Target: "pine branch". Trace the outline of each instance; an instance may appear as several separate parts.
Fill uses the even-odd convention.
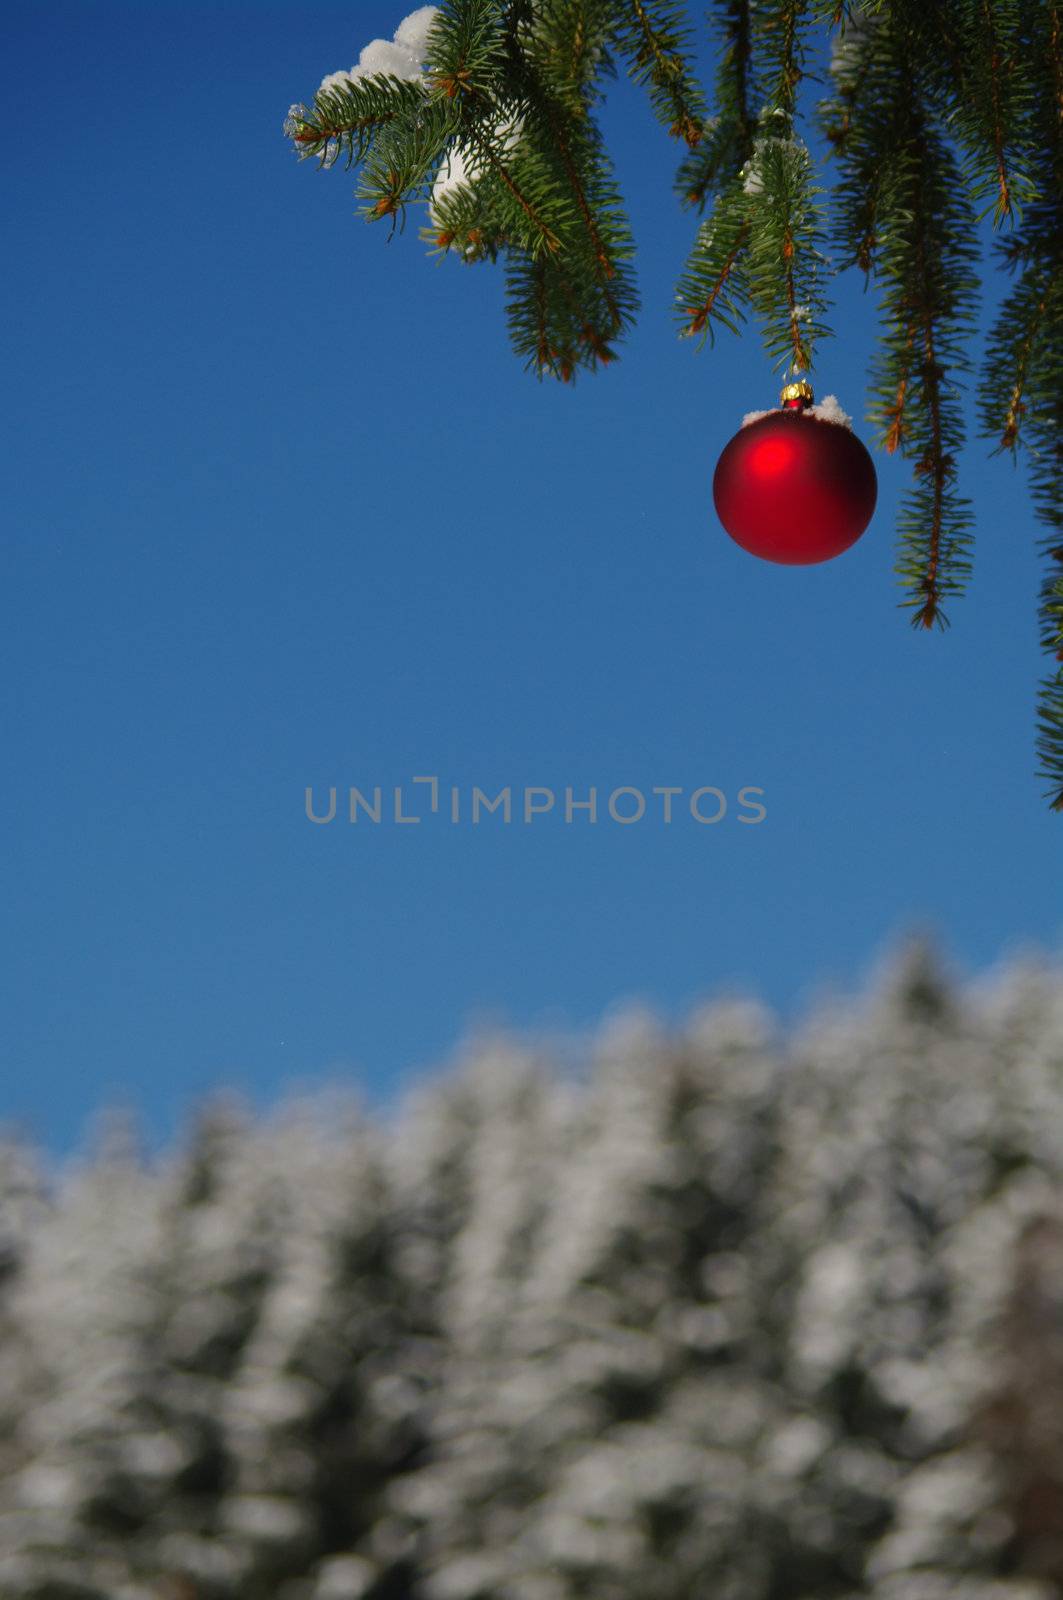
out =
[[[762,42],[763,65],[762,72],[768,87],[770,105],[785,114],[789,130],[796,112],[797,89],[803,75],[809,17],[807,0],[771,0],[757,15],[759,37]]]
[[[703,207],[709,197],[726,189],[753,154],[756,120],[750,104],[756,88],[753,78],[750,0],[718,0],[715,20],[723,48],[716,81],[716,115],[706,122],[703,140],[680,166],[675,187],[684,203]]]
[[[469,103],[490,98],[503,73],[505,49],[502,9],[499,0],[443,0],[433,21],[429,44],[429,81],[431,92],[449,100]]]
[[[362,76],[317,92],[312,109],[302,105],[292,105],[283,129],[302,158],[317,156],[321,166],[333,166],[341,154],[346,153],[348,168],[365,158],[381,130],[399,123],[411,129],[428,102],[422,83],[383,74]]]
[[[897,571],[908,589],[913,625],[925,628],[946,625],[944,598],[962,593],[970,572],[970,505],[952,490],[965,431],[950,372],[970,370],[963,331],[973,318],[974,280],[968,264],[974,251],[952,239],[946,196],[955,193],[956,174],[949,153],[915,109],[909,155],[911,179],[904,216],[897,215],[883,245],[881,272],[887,288],[882,302],[889,324],[885,353],[878,363],[877,401],[869,414],[879,422],[884,443],[913,456],[916,487],[901,521],[901,543]],[[903,418],[890,397],[900,394],[904,408]]]
[[[554,252],[560,249],[560,240],[541,210],[533,188],[518,181],[514,168],[499,149],[497,142],[482,127],[474,126],[467,130],[467,136],[474,152],[482,161],[487,172],[504,187],[526,220],[528,227],[516,231],[523,235],[522,242],[535,256],[541,249]]]
[[[1044,323],[1050,334],[1039,342],[1030,359],[1029,384],[1030,402],[1025,426],[1031,458],[1030,472],[1035,510],[1049,531],[1042,544],[1046,567],[1039,594],[1039,630],[1041,647],[1049,662],[1049,674],[1040,682],[1038,755],[1040,776],[1050,784],[1048,796],[1054,810],[1063,811],[1063,384],[1063,286],[1060,273],[1053,288],[1052,317]]]
[[[903,73],[892,60],[886,36],[880,36],[880,26],[864,12],[855,12],[843,25],[834,42],[830,69],[835,93],[820,103],[819,120],[841,170],[832,196],[834,241],[841,269],[856,264],[867,277],[873,272],[881,216],[898,208],[896,193],[902,175],[899,161],[906,135],[907,108],[899,91]]]
[[[523,50],[511,52],[510,73],[526,107],[526,129],[544,158],[556,166],[560,183],[567,189],[577,227],[562,233],[564,264],[561,281],[586,305],[587,297],[572,283],[594,278],[607,316],[581,316],[582,343],[592,361],[613,359],[608,344],[631,322],[638,304],[630,263],[634,245],[590,109],[595,95],[594,77],[585,67],[582,74],[570,64],[564,99],[556,93],[544,70],[557,51],[558,35],[554,28],[542,34],[529,33]],[[596,51],[605,39],[605,16],[602,6],[570,5],[561,37],[572,38],[572,11],[576,12],[577,40],[586,53],[587,39],[593,39]],[[544,20],[554,21],[552,10]]]
[[[690,36],[684,7],[653,0],[616,0],[613,41],[619,54],[628,61],[630,76],[639,84],[647,87],[654,112],[673,138],[683,138],[690,148],[697,146],[703,135],[707,109],[703,94],[689,63]]]
[[[941,130],[933,76],[923,65],[931,56],[926,24],[913,0],[900,0],[891,11],[843,27],[834,56],[835,100],[822,108],[826,125],[838,128],[839,111],[848,119],[833,146],[841,167],[834,221],[835,244],[845,264],[856,264],[881,282],[882,340],[873,364],[870,415],[883,447],[912,457],[915,483],[900,513],[897,567],[914,625],[924,628],[947,625],[943,601],[962,592],[969,577],[972,521],[969,502],[955,493],[956,461],[964,439],[963,416],[956,397],[957,375],[970,371],[967,340],[976,301],[974,216],[958,164]]]
[[[531,371],[567,382],[612,360],[638,309],[631,232],[596,118],[605,83],[621,66],[646,89],[657,118],[688,147],[675,181],[683,203],[705,211],[677,289],[680,330],[705,342],[754,314],[775,367],[811,368],[817,340],[829,334],[823,196],[798,127],[798,99],[813,25],[833,29],[830,90],[818,116],[837,163],[828,235],[838,268],[856,265],[879,289],[881,326],[868,411],[883,448],[911,459],[914,482],[900,513],[897,570],[916,626],[946,626],[945,603],[963,590],[970,570],[972,510],[955,486],[965,427],[957,393],[970,369],[968,345],[976,297],[977,211],[1011,227],[994,243],[997,263],[1018,276],[991,331],[977,399],[983,428],[1001,450],[1024,452],[1036,515],[1048,529],[1040,604],[1041,642],[1051,665],[1041,688],[1038,750],[1056,807],[1063,810],[1063,546],[1060,441],[1063,436],[1063,0],[714,0],[712,17],[720,47],[712,117],[691,66],[688,7],[670,0],[443,0],[428,32],[425,71],[411,81],[380,73],[327,84],[310,106],[293,106],[284,128],[300,155],[358,166],[363,215],[399,225],[410,202],[426,203],[428,247],[468,262],[505,259],[509,337]]]
[[[952,497],[948,486],[956,473],[955,455],[947,449],[947,419],[943,386],[945,370],[938,362],[935,344],[935,318],[928,309],[922,326],[923,362],[920,371],[929,430],[927,446],[916,462],[915,474],[929,485],[916,491],[917,523],[903,522],[903,556],[898,569],[914,590],[913,625],[925,628],[947,625],[941,602],[945,592],[960,592],[959,575],[967,576],[970,564],[959,555],[966,542],[960,532],[970,526],[970,519],[959,511],[962,503]]]
[[[1063,276],[1063,268],[1050,268],[1038,263],[1029,270],[1002,306],[989,336],[984,364],[984,375],[979,399],[982,430],[987,437],[998,437],[996,454],[1008,449],[1014,457],[1022,439],[1031,362],[1045,333],[1051,302],[1058,298],[1058,279]]]
[[[538,0],[526,23],[513,34],[514,53],[531,67],[540,81],[548,86],[571,114],[583,117],[602,96],[601,81],[617,74],[609,46],[614,30],[615,0]]]
[[[897,352],[896,361],[897,383],[894,401],[891,406],[883,406],[881,418],[885,431],[882,441],[887,453],[893,454],[904,445],[907,435],[906,410],[915,356],[916,335],[917,329],[912,323],[906,327],[903,348]]]
[[[609,311],[596,296],[587,297],[555,257],[533,257],[525,252],[510,250],[507,271],[507,319],[514,348],[525,358],[525,366],[541,378],[548,374],[570,384],[580,368],[593,369],[616,358],[604,328],[609,328]]]
[[[433,199],[431,206],[431,223],[421,229],[421,237],[431,248],[431,253],[441,258],[453,251],[468,265],[481,261],[495,261],[509,242],[502,219],[498,215],[484,186],[463,183]]]
[[[379,131],[362,164],[357,192],[364,202],[361,211],[367,221],[399,218],[410,201],[424,198],[459,125],[454,109],[444,101],[424,99],[415,119],[395,123]]]
[[[1005,269],[1018,274],[1018,281],[1001,306],[987,340],[979,397],[981,432],[1014,457],[1021,451],[1025,454],[1035,513],[1048,532],[1041,545],[1046,565],[1038,602],[1040,645],[1048,660],[1048,673],[1040,682],[1037,745],[1040,775],[1049,783],[1048,798],[1054,810],[1063,811],[1063,18],[1058,0],[1032,5],[1023,16],[1029,37],[1030,85],[1025,99],[1026,121],[1021,136],[1026,148],[1036,154],[1029,174],[1038,197],[1025,208],[1012,235],[996,244],[997,259]]]
[[[766,135],[757,139],[743,183],[751,223],[750,249],[746,264],[749,299],[763,326],[763,342],[777,369],[786,364],[795,374],[812,369],[814,341],[830,335],[825,320],[827,303],[823,286],[826,265],[824,213],[818,199],[824,190],[812,183],[812,163],[806,147],[797,139]],[[777,107],[769,121],[781,122],[785,115]]]
[[[744,318],[744,307],[748,302],[748,291],[743,278],[736,268],[748,244],[751,227],[747,205],[740,187],[719,198],[713,217],[701,226],[696,242],[677,290],[681,333],[714,342],[714,326],[717,322],[735,334]]]
[[[757,31],[746,0],[720,8],[725,48],[718,80],[721,115],[710,133],[705,154],[699,152],[680,169],[679,184],[687,199],[702,205],[711,189],[719,194],[712,220],[700,229],[677,292],[683,333],[712,336],[714,321],[733,329],[747,304],[762,321],[764,343],[777,368],[787,363],[796,373],[811,368],[814,340],[830,333],[825,323],[823,216],[806,147],[791,135],[796,89],[801,78],[806,20],[804,0],[778,0],[757,15]],[[773,96],[756,122],[749,111],[749,96],[757,78],[753,63],[754,39],[760,42],[763,61],[757,70],[773,83]]]
[[[1063,768],[1063,674],[1042,680],[1040,685],[1037,748],[1040,761],[1039,774],[1051,784],[1047,794],[1050,810],[1063,813],[1063,783],[1059,780]],[[1052,592],[1057,602],[1063,595],[1063,577],[1056,577],[1053,582]]]
[[[948,16],[940,19],[943,32],[947,30],[949,47],[942,55],[951,68],[949,124],[966,157],[966,179],[972,203],[991,197],[978,219],[992,212],[994,225],[1021,217],[1021,208],[1038,194],[1032,173],[1033,153],[1029,138],[1029,113],[1033,99],[1033,43],[1028,25],[1036,8],[1024,0],[952,0]]]

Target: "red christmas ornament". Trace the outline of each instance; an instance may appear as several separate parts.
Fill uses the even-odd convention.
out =
[[[785,564],[811,564],[831,559],[849,548],[865,532],[875,507],[878,492],[875,468],[868,450],[847,425],[815,414],[811,386],[803,380],[783,388],[780,407],[743,426],[724,448],[714,474],[713,495],[717,513],[728,534],[744,549],[764,559]]]

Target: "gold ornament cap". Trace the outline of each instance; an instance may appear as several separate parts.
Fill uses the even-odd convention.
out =
[[[780,396],[780,404],[785,405],[806,404],[811,405],[814,400],[814,392],[811,385],[807,380],[801,379],[787,384],[782,388]]]

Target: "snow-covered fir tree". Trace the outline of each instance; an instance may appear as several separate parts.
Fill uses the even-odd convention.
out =
[[[1059,1600],[1063,1587],[1063,991],[1059,973],[1029,963],[967,988],[946,980],[923,948],[894,963],[862,1000],[831,1004],[785,1036],[753,1002],[720,1001],[672,1033],[640,1014],[610,1023],[579,1070],[559,1069],[546,1048],[485,1039],[462,1065],[422,1084],[391,1118],[370,1118],[341,1096],[295,1103],[261,1119],[226,1101],[205,1108],[179,1149],[150,1159],[114,1118],[83,1157],[56,1170],[13,1138],[0,1147],[0,1594],[7,1600],[857,1600]]]

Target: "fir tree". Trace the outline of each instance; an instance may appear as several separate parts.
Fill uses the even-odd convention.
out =
[[[1057,1600],[1063,1598],[1063,987],[1058,973],[1026,966],[964,991],[917,949],[858,1000],[821,1011],[786,1038],[753,1003],[721,1001],[671,1035],[642,1018],[604,1031],[587,1073],[560,1073],[543,1051],[492,1040],[383,1124],[334,1097],[257,1120],[225,1104],[206,1109],[180,1150],[148,1160],[124,1133],[54,1173],[13,1142],[0,1147],[0,1592],[6,1600],[641,1600]]]
[[[599,122],[605,88],[620,70],[642,86],[666,135],[683,147],[675,184],[681,201],[701,214],[676,294],[679,331],[705,342],[753,317],[775,366],[794,376],[810,371],[829,328],[831,274],[855,265],[878,290],[881,338],[870,379],[868,415],[880,446],[911,459],[913,483],[900,515],[897,571],[912,622],[921,629],[943,627],[971,572],[974,517],[956,470],[966,431],[959,390],[974,378],[981,433],[1012,454],[1026,450],[1036,514],[1046,528],[1039,628],[1047,665],[1041,688],[1037,751],[1051,806],[1063,812],[1063,15],[1057,0],[716,0],[709,18],[721,60],[711,92],[701,87],[694,66],[695,23],[686,6],[661,0],[445,0],[408,16],[391,43],[376,41],[349,74],[330,74],[310,105],[294,104],[284,127],[301,156],[358,167],[363,216],[394,228],[412,203],[426,207],[431,248],[470,263],[504,260],[510,337],[528,369],[564,381],[613,361],[639,310],[633,241]],[[991,215],[999,263],[1015,276],[979,363],[969,343],[979,287],[979,223]],[[832,188],[811,157],[800,92],[829,47],[831,79],[816,116],[834,159]]]

